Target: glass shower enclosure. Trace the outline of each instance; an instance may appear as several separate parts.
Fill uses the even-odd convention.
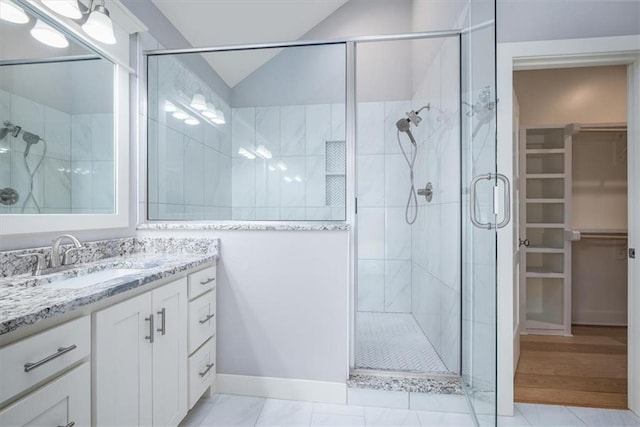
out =
[[[495,6],[493,1],[470,1],[463,30],[311,42],[157,51],[147,55],[148,220],[346,221],[352,225],[353,255],[351,368],[424,375],[441,374],[459,377],[474,420],[481,425],[496,425],[496,227],[508,219],[494,215],[494,189],[499,181],[496,172],[495,73]],[[229,75],[225,85],[218,85],[208,74],[210,67],[222,74],[225,64],[255,63],[253,71],[236,81]]]

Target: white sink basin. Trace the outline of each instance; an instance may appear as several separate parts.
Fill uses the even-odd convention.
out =
[[[40,286],[44,288],[69,289],[79,289],[108,281],[114,279],[130,275],[135,275],[144,271],[144,269],[109,269],[70,278],[62,278]]]

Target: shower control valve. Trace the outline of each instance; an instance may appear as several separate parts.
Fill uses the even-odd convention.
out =
[[[421,196],[424,196],[427,202],[431,202],[433,195],[433,186],[431,182],[428,182],[425,187],[424,189],[418,189],[417,194]]]

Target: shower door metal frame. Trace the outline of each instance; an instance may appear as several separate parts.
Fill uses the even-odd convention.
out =
[[[185,54],[197,54],[217,52],[313,46],[344,44],[346,51],[346,81],[345,108],[346,114],[345,123],[346,145],[346,188],[345,221],[325,221],[322,223],[346,223],[352,225],[349,238],[349,287],[348,328],[349,352],[347,360],[346,373],[350,372],[355,366],[355,314],[357,310],[357,243],[358,230],[356,192],[357,188],[357,148],[356,61],[357,45],[361,43],[369,43],[391,41],[405,41],[456,37],[460,40],[462,35],[494,24],[493,20],[469,28],[437,31],[340,38],[336,39],[259,43],[172,49],[159,49],[145,50],[141,51],[142,67],[146,68],[148,57],[153,56]],[[141,87],[146,89],[146,72],[141,77]],[[469,402],[469,408],[475,420],[474,406]],[[141,135],[146,135],[146,124],[141,127]],[[262,221],[237,221],[241,223],[258,223]],[[461,63],[462,52],[458,51],[458,55]],[[459,365],[462,372],[462,357]],[[146,160],[141,167],[147,167]],[[460,143],[464,136],[460,133]],[[462,328],[459,336],[462,341]],[[274,221],[284,223],[291,221]],[[144,191],[146,195],[147,190],[145,185]],[[462,342],[459,350],[462,352]]]

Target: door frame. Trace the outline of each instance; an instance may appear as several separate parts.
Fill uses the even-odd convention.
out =
[[[629,247],[637,248],[640,241],[640,185],[636,182],[640,177],[640,125],[637,118],[640,113],[640,35],[505,43],[497,44],[497,96],[499,100],[497,108],[497,155],[498,171],[513,180],[513,72],[519,70],[614,65],[628,65],[627,89],[628,99],[627,121],[628,125],[628,195]],[[499,367],[497,381],[498,415],[513,415],[514,389],[513,373],[517,362],[514,356],[514,344],[522,326],[513,309],[516,292],[513,281],[514,270],[513,255],[514,235],[518,230],[513,221],[498,232],[497,311],[497,355]],[[628,396],[629,408],[636,413],[640,413],[640,352],[640,290],[637,283],[640,278],[634,262],[629,262],[628,289]],[[519,202],[511,198],[512,205]]]

